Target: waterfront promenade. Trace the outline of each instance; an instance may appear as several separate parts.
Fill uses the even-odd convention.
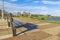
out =
[[[39,25],[37,26],[38,29],[31,30],[26,32],[21,35],[19,35],[15,37],[12,36],[9,37],[7,36],[8,37],[0,40],[60,40],[60,24],[53,24],[54,23],[38,22],[38,21],[32,21],[32,20],[29,20],[29,21],[23,19],[24,20],[20,19],[21,21],[24,21],[24,22],[29,22],[29,23],[32,23],[37,25]],[[8,35],[10,35],[8,34]],[[19,19],[18,19],[19,20]],[[6,30],[5,30],[6,31]],[[5,36],[6,36],[6,35]]]

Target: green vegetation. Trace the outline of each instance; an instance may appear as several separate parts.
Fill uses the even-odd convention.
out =
[[[58,21],[46,20],[43,19],[48,18],[55,18],[50,15],[38,15],[34,14],[36,15],[26,16],[14,16],[14,18],[23,18],[29,20],[34,20],[42,22],[54,23],[60,24],[60,22]]]
[[[31,15],[31,18],[34,19],[40,20],[44,20],[47,16],[41,15]]]

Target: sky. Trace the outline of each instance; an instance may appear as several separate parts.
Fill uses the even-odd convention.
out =
[[[54,16],[60,16],[60,0],[4,0],[4,9],[9,12],[22,12],[26,11],[27,12],[31,12],[33,14],[40,14],[47,15],[48,14]],[[0,0],[0,9],[2,9],[2,0]]]

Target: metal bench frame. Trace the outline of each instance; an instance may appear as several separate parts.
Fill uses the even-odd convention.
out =
[[[16,27],[13,26],[13,17],[11,13],[9,13],[7,17],[8,27],[12,27],[12,30],[13,36],[16,36]]]

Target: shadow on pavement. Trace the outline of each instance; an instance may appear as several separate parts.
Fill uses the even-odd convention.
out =
[[[29,23],[27,23],[23,26],[28,29],[26,30],[25,30],[15,35],[19,36],[18,35],[26,32],[32,30],[37,29],[37,25]]]

